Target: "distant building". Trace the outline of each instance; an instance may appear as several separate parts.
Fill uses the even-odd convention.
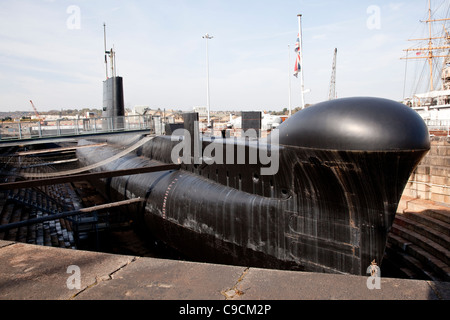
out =
[[[208,114],[207,107],[201,106],[197,106],[193,107],[194,112],[197,112],[199,115],[199,117],[207,117]]]
[[[148,106],[140,105],[136,105],[138,106],[134,106],[132,110],[132,115],[142,115],[144,114],[146,110],[150,110],[150,107]]]
[[[50,114],[46,115],[43,115],[39,118],[42,120],[54,121],[62,119],[67,119],[74,120],[83,117],[77,116],[72,116],[57,114]],[[35,116],[32,116],[32,119],[39,119]]]

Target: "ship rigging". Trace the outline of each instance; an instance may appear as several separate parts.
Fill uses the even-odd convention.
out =
[[[447,0],[433,10],[431,0],[428,0],[428,11],[426,19],[421,22],[426,24],[426,37],[411,39],[408,40],[417,43],[412,47],[404,50],[407,56],[400,58],[406,60],[405,73],[405,83],[403,95],[405,98],[406,84],[406,74],[409,60],[425,60],[425,65],[422,71],[426,71],[425,80],[426,87],[423,87],[424,81],[424,75],[417,77],[411,96],[404,99],[404,103],[414,109],[425,119],[439,120],[446,119],[450,119],[450,38],[448,22],[449,20],[450,4]]]

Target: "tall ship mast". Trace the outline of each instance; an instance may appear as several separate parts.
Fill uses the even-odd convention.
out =
[[[408,39],[415,42],[414,46],[404,50],[407,55],[401,59],[406,59],[406,66],[405,70],[407,70],[409,60],[419,60],[425,62],[422,73],[417,76],[410,97],[404,99],[404,103],[416,110],[424,119],[437,120],[450,119],[450,30],[449,25],[450,1],[445,1],[438,5],[430,0],[428,0],[428,10],[426,20],[421,20],[421,22],[426,24],[426,35],[422,38]]]

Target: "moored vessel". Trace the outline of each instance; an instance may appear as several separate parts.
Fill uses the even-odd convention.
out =
[[[448,23],[450,19],[448,15],[450,9],[450,5],[449,1],[445,1],[440,5],[433,8],[431,0],[428,0],[428,10],[426,19],[420,22],[426,23],[426,30],[425,34],[422,38],[410,39],[410,41],[414,41],[416,45],[404,50],[407,55],[401,59],[406,59],[406,65],[405,72],[407,72],[408,65],[408,61],[421,61],[425,63],[421,73],[414,75],[414,86],[410,96],[404,98],[403,103],[409,106],[419,113],[426,120],[432,120],[434,124],[441,125],[440,121],[450,121],[450,36],[448,32]]]
[[[141,197],[146,202],[133,213],[139,224],[155,236],[193,259],[218,263],[275,268],[364,275],[373,260],[380,264],[399,200],[410,175],[430,147],[428,130],[422,119],[414,110],[394,101],[379,98],[357,97],[323,102],[298,112],[284,122],[266,138],[251,137],[221,138],[197,135],[195,117],[186,116],[184,131],[168,135],[155,136],[132,153],[97,168],[96,170],[113,170],[178,163],[181,169],[104,179],[101,187],[111,200]],[[125,147],[147,138],[143,135],[124,135],[107,139],[108,144],[100,149],[86,148],[77,150],[78,158],[84,167],[112,157]],[[98,139],[80,140],[80,144],[96,143]]]

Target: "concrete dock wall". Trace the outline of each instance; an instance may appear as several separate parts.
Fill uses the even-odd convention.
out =
[[[431,148],[429,152],[424,158],[411,176],[403,194],[410,197],[415,198],[434,201],[440,203],[450,205],[450,138],[441,136],[431,137]]]
[[[374,281],[369,274],[365,276],[327,274],[254,268],[250,267],[221,265],[101,253],[40,246],[14,242],[0,241],[0,300],[124,300],[274,300],[450,300],[450,283],[444,282],[398,279],[381,277]]]

